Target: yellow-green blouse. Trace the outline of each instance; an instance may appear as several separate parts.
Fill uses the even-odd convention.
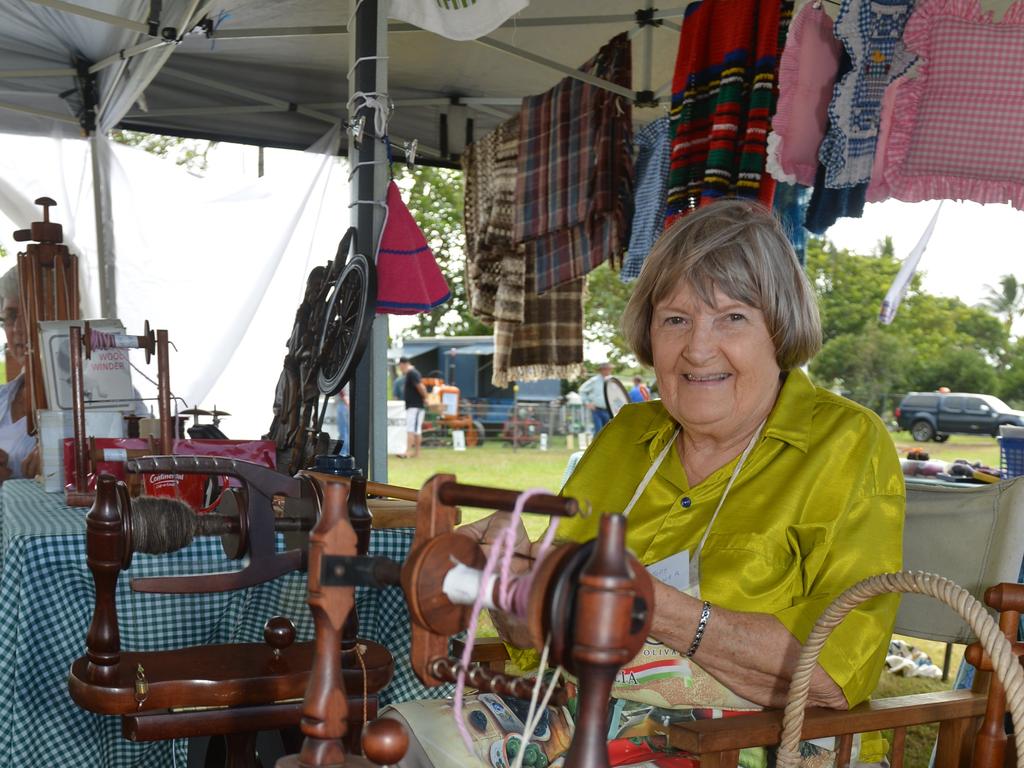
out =
[[[701,597],[731,610],[772,613],[803,643],[826,606],[842,591],[864,577],[901,568],[905,486],[894,445],[879,417],[864,407],[813,385],[801,370],[789,371],[778,399],[755,446],[734,483],[701,553]],[[626,405],[598,435],[562,491],[601,514],[624,510],[644,474],[678,426],[659,401]],[[627,543],[644,565],[697,545],[736,465],[734,460],[691,488],[676,450],[671,450],[629,516]],[[866,700],[878,681],[895,620],[899,597],[891,595],[865,602],[836,628],[821,653],[820,664],[843,691],[850,705]],[[559,538],[584,541],[596,535],[599,513],[585,518],[566,519],[559,527]]]

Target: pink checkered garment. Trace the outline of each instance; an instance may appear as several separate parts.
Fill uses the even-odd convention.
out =
[[[974,0],[923,0],[908,22],[903,36],[906,47],[922,58],[917,77],[904,77],[892,84],[886,100],[888,124],[883,126],[869,199],[880,199],[881,192],[908,202],[930,199],[967,199],[983,203],[1008,202],[1024,211],[1024,0],[1018,0],[997,24]]]

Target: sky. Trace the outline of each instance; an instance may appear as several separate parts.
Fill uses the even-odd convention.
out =
[[[940,212],[935,229],[918,269],[924,276],[924,288],[931,293],[959,298],[969,305],[977,304],[988,292],[988,286],[997,286],[1002,275],[1013,274],[1024,280],[1024,213],[1007,205],[981,205],[976,203],[947,201]],[[896,258],[903,261],[920,239],[938,205],[937,201],[909,203],[892,200],[867,206],[862,219],[841,219],[826,234],[838,247],[869,254],[884,236],[892,235]]]

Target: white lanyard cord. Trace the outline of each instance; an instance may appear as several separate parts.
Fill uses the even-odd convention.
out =
[[[709,535],[712,527],[718,515],[722,508],[727,497],[745,462],[752,451],[759,436],[766,422],[762,421],[758,426],[740,457],[719,500],[718,504],[696,550],[696,556],[698,558]]]
[[[621,514],[627,518],[631,511],[649,484],[654,475],[675,442],[680,432],[680,428],[677,427],[672,436],[651,465],[637,487],[631,499]]]
[[[720,498],[717,506],[696,550],[696,557],[700,554],[709,534],[713,524],[724,504],[726,498],[748,457],[752,451],[765,424],[763,420],[755,431],[740,457]],[[627,517],[644,492],[679,435],[681,429],[677,427],[672,436],[648,469],[622,514]]]

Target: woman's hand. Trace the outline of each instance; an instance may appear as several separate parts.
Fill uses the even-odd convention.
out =
[[[484,552],[485,556],[489,556],[491,548],[496,542],[501,534],[509,527],[512,517],[511,513],[501,512],[496,512],[489,516],[457,528],[456,532],[472,539],[480,545]],[[522,573],[529,569],[531,556],[531,543],[521,517],[515,530],[514,551],[511,567],[514,574]]]
[[[467,536],[477,542],[487,556],[502,532],[506,530],[511,522],[512,514],[503,512],[496,512],[486,518],[464,525],[456,529],[457,533]],[[490,616],[500,638],[511,645],[522,648],[532,647],[532,642],[526,625],[503,611],[490,611]],[[531,543],[524,525],[520,518],[515,533],[514,553],[510,566],[513,574],[525,573],[531,565]]]
[[[780,708],[785,706],[788,700],[789,683],[801,650],[801,644],[777,618],[769,614],[733,611],[714,605],[703,638],[693,659],[703,669],[735,693],[759,705]],[[654,579],[656,609],[651,635],[680,653],[685,653],[694,637],[702,608],[702,601]],[[818,664],[812,672],[808,702],[808,706],[822,706],[835,709],[845,709],[849,707],[842,690]]]

